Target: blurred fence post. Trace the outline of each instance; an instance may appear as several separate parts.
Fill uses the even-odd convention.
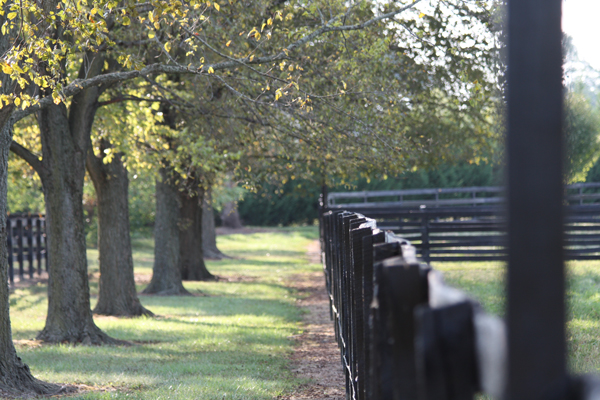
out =
[[[508,80],[508,136],[507,140],[508,168],[508,305],[507,309],[509,350],[507,400],[559,399],[565,398],[567,391],[565,328],[563,242],[563,169],[562,105],[563,101],[562,64],[561,0],[508,0],[509,53]]]

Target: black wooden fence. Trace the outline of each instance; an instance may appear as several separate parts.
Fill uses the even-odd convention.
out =
[[[408,241],[377,228],[375,221],[356,213],[338,210],[325,212],[322,217],[321,236],[325,276],[331,303],[331,311],[346,377],[347,399],[364,400],[391,399],[457,399],[472,399],[476,392],[483,391],[501,399],[506,379],[506,338],[504,324],[500,319],[485,314],[477,303],[459,291],[445,286],[439,274],[428,266],[417,261],[415,249]]]
[[[328,208],[333,209],[346,209],[354,211],[376,220],[380,229],[391,230],[412,242],[418,253],[426,262],[443,261],[479,261],[506,260],[506,222],[503,189],[499,187],[468,187],[470,188],[428,189],[336,193],[328,194]],[[565,226],[566,240],[565,258],[571,260],[600,259],[600,183],[570,185],[566,187],[566,217]]]
[[[42,275],[42,263],[46,272],[48,271],[48,255],[46,246],[45,219],[42,215],[28,215],[10,214],[7,219],[7,228],[8,232],[7,239],[9,274],[10,283],[13,284],[15,276],[15,263],[18,267],[18,275],[21,281],[27,278],[27,274],[31,280],[37,270],[38,275]]]
[[[441,274],[426,264],[418,261],[415,248],[406,240],[389,231],[385,232],[377,227],[376,221],[358,213],[338,210],[321,213],[321,240],[323,265],[336,337],[346,378],[346,399],[351,400],[471,400],[478,393],[488,394],[495,399],[506,399],[508,347],[507,327],[500,318],[486,314],[478,303],[459,290],[445,285]],[[595,400],[594,393],[600,393],[600,382],[591,377],[571,377],[568,386],[560,389],[566,392],[554,397],[550,394],[543,399]]]

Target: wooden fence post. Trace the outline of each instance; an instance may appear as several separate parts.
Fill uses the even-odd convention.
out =
[[[27,258],[28,262],[29,274],[30,279],[33,279],[34,275],[34,256],[33,233],[33,225],[32,218],[29,216],[26,221],[27,221],[26,229],[27,249]]]
[[[7,218],[7,238],[8,256],[9,278],[10,284],[13,285],[14,283],[14,260],[13,237],[13,232],[12,219]]]
[[[508,80],[508,131],[507,144],[508,166],[508,230],[509,234],[508,281],[508,373],[507,400],[557,399],[566,398],[567,392],[564,289],[563,240],[563,168],[562,106],[564,91],[562,83],[562,61],[561,0],[508,0],[508,51],[509,55]]]
[[[41,243],[42,237],[42,222],[39,216],[35,218],[36,231],[35,235],[36,253],[36,257],[38,276],[41,276],[42,270],[42,241]]]
[[[430,263],[430,254],[429,231],[429,218],[427,213],[423,213],[421,221],[421,257],[426,263]]]
[[[17,249],[18,251],[17,260],[19,264],[19,275],[21,282],[24,278],[24,259],[23,254],[24,250],[23,237],[23,220],[20,216],[16,221],[17,227]]]

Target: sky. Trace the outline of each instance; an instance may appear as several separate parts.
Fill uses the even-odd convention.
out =
[[[573,43],[577,49],[577,52],[580,60],[588,62],[595,69],[600,70],[600,0],[563,0],[563,18],[562,22],[563,30],[573,38]]]

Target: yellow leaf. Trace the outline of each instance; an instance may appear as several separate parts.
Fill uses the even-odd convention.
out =
[[[249,61],[252,61],[254,59],[254,55],[252,55],[249,57]]]
[[[95,15],[98,11],[98,10],[95,6],[90,12],[91,15]]]
[[[3,73],[7,74],[11,74],[13,71],[12,67],[8,64],[4,63],[2,65],[2,69]]]
[[[208,72],[209,74],[214,73],[214,70],[212,66],[208,68]]]
[[[164,46],[166,51],[169,52],[171,48],[171,46],[170,42],[166,42]]]
[[[160,24],[159,22],[155,22],[154,25],[154,26],[156,29],[160,29]]]
[[[154,15],[153,11],[150,11],[148,15],[148,19],[149,19],[151,23],[152,23],[156,22],[154,20]]]
[[[229,47],[231,43],[231,40],[229,40],[226,44],[227,47]]]
[[[419,15],[419,18],[422,18],[426,15],[425,14],[421,12]]]
[[[9,14],[8,12],[7,18],[10,20],[14,19],[17,15],[17,13],[15,12],[10,12]]]
[[[344,89],[347,89],[347,84],[343,81],[342,81]]]
[[[283,96],[282,95],[281,89],[277,89],[276,92],[276,97],[275,99],[276,101]]]
[[[154,31],[150,31],[148,34],[148,36],[151,40],[152,39],[155,37],[155,33]]]
[[[268,26],[269,25],[272,25],[273,23],[272,17],[271,19],[270,17],[267,21]]]
[[[123,25],[126,26],[130,25],[130,18],[128,16],[124,16],[123,19]]]
[[[14,100],[14,102],[15,106],[19,106],[21,103],[21,99],[18,97],[17,96]]]
[[[263,31],[266,25],[266,23],[263,23],[261,27],[261,33]]]
[[[214,6],[217,11],[220,11],[220,7],[218,3],[214,2]]]

